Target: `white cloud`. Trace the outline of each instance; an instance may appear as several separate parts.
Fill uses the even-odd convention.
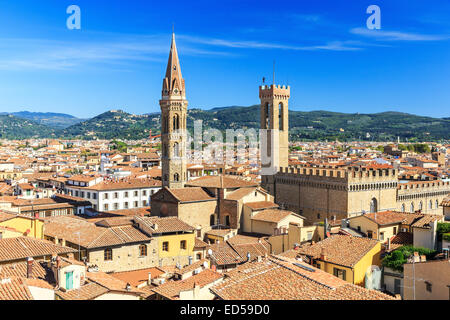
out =
[[[425,34],[411,33],[396,31],[386,31],[382,29],[377,31],[376,29],[372,30],[365,28],[354,28],[350,30],[350,33],[367,37],[371,37],[378,40],[393,41],[437,41],[450,39],[450,35],[437,35]]]

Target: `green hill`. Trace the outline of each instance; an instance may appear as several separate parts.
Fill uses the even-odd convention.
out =
[[[55,137],[55,130],[48,126],[40,124],[34,121],[26,119],[16,117],[12,115],[0,115],[0,138],[5,139],[23,139],[35,137],[38,138]]]
[[[398,136],[403,140],[416,141],[427,141],[450,140],[450,118],[433,118],[397,112],[387,112],[371,114],[356,113],[352,114],[324,111],[313,111],[309,112],[297,111],[289,111],[290,116],[289,129],[291,140],[332,140],[337,139],[341,141],[358,139],[363,140],[388,141],[396,140]],[[62,129],[55,129],[32,121],[11,116],[0,116],[0,127],[3,138],[24,138],[36,136],[43,137],[54,135],[61,138],[102,139],[127,139],[134,140],[148,137],[150,128],[153,135],[160,133],[160,113],[137,115],[130,114],[120,110],[108,111],[88,120],[83,121]],[[236,106],[215,108],[207,110],[192,108],[188,110],[187,125],[191,132],[195,120],[203,120],[203,129],[216,128],[223,131],[227,129],[236,129],[259,128],[259,104],[248,107]]]

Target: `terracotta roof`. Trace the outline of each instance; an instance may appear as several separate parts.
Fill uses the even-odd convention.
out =
[[[141,217],[135,216],[133,219],[139,226],[143,231],[150,235],[155,234],[160,234],[176,232],[184,231],[185,232],[190,232],[194,231],[194,228],[176,217]]]
[[[88,282],[83,285],[78,289],[71,290],[65,291],[59,290],[54,293],[64,300],[89,300],[94,299],[104,294],[109,292],[109,290],[101,285],[94,282]]]
[[[277,223],[289,216],[291,215],[295,215],[295,213],[291,211],[286,210],[274,209],[266,209],[256,213],[255,215],[251,217],[251,220],[263,221],[266,222]]]
[[[153,289],[154,292],[163,296],[169,299],[174,300],[179,299],[179,295],[181,291],[185,291],[193,289],[195,284],[201,287],[203,287],[216,281],[222,278],[224,276],[217,272],[210,269],[205,269],[205,270],[184,280],[174,281],[170,281],[166,282],[159,286]]]
[[[0,279],[0,300],[34,300],[34,299],[28,287],[24,278],[10,277],[12,278],[8,278]]]
[[[235,188],[250,187],[254,187],[258,186],[257,183],[252,182],[240,179],[236,177],[232,176],[224,175],[218,176],[204,176],[188,182],[185,184],[188,186],[193,186],[211,188]]]
[[[253,188],[240,188],[230,193],[226,196],[226,199],[233,200],[239,200],[246,196],[252,192],[256,191],[258,189],[255,187]]]
[[[156,267],[151,267],[153,268],[148,268],[131,271],[118,272],[112,273],[110,275],[125,282],[127,282],[136,287],[139,285],[148,281],[148,276],[149,272],[151,275],[151,279],[154,279],[165,273],[164,271]]]
[[[110,291],[119,292],[127,292],[132,293],[143,294],[143,292],[136,287],[132,286],[127,290],[126,285],[127,287],[127,282],[120,279],[109,274],[102,272],[87,272],[86,277],[90,280],[88,281],[94,282],[106,288]]]
[[[211,259],[213,263],[219,265],[238,264],[243,262],[248,259],[240,256],[231,246],[231,245],[226,242],[213,243],[215,244],[210,245],[210,249],[212,250],[212,259]]]
[[[384,212],[371,213],[367,213],[362,215],[373,221],[379,225],[386,225],[398,223],[409,225],[418,219],[422,218],[424,215],[422,214],[391,211],[382,211]]]
[[[363,237],[358,237],[347,235],[332,235],[332,236],[313,244],[305,244],[297,249],[289,250],[291,253],[290,257],[295,257],[302,254],[320,260],[322,250],[325,250],[326,257],[326,261],[344,266],[353,267],[358,262],[372,249],[380,243],[377,240]]]
[[[391,238],[391,246],[390,244],[389,252],[399,248],[400,247],[406,245],[412,245],[413,243],[413,234],[408,232],[398,232],[396,235]]]
[[[260,261],[255,261],[244,264],[227,273],[223,281],[209,289],[220,298],[226,300],[387,300],[394,299],[389,296],[375,290],[369,290],[349,283],[321,270],[300,261],[277,256],[272,256]]]
[[[112,190],[135,189],[144,188],[157,187],[161,187],[162,183],[160,180],[148,179],[126,179],[115,182],[116,181],[104,181],[89,187],[85,187],[75,186],[83,189],[92,190],[103,191]]]
[[[209,246],[207,243],[200,239],[196,237],[195,240],[194,248],[205,248]]]
[[[210,196],[208,193],[201,188],[188,187],[186,188],[182,188],[172,189],[166,188],[165,190],[169,191],[173,196],[181,202],[189,202],[202,201],[215,200],[215,198]]]
[[[150,237],[129,223],[119,223],[119,226],[109,227],[105,227],[99,226],[91,222],[86,221],[81,218],[69,216],[60,216],[56,217],[47,218],[45,223],[44,230],[46,236],[56,237],[64,239],[72,243],[76,244],[80,243],[81,246],[85,248],[94,248],[133,243],[150,241]],[[121,217],[113,219],[122,219]]]
[[[272,208],[276,208],[280,207],[276,204],[272,202],[268,201],[258,201],[256,202],[248,202],[244,204],[246,206],[252,209],[253,210],[268,209]]]
[[[44,240],[28,237],[17,237],[15,238],[10,238],[0,239],[0,262],[17,260],[24,259],[28,257],[35,257],[48,256],[54,254],[64,254],[74,252],[78,250],[54,244],[50,241]]]
[[[441,206],[446,207],[450,207],[450,196],[447,196],[449,197],[444,198],[440,205]]]

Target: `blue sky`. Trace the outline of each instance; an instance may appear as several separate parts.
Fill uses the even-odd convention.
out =
[[[272,1],[183,1],[53,0],[27,1],[2,0],[0,4],[0,111],[18,111],[22,110],[69,113],[79,117],[91,117],[110,109],[119,109],[138,114],[157,111],[170,44],[172,26],[174,22],[178,49],[190,107],[210,108],[218,106],[258,104],[258,88],[264,75],[271,83],[273,60],[276,60],[276,83],[291,85],[290,109],[299,110],[322,110],[370,113],[392,110],[439,117],[450,117],[450,1],[434,1],[432,6],[426,1],[389,1],[301,0],[276,2]],[[81,9],[81,30],[69,30],[66,26],[66,7],[76,3]],[[368,30],[366,8],[373,3],[381,8],[381,30]]]

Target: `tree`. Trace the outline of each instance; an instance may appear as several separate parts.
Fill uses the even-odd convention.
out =
[[[382,262],[383,266],[388,267],[394,270],[403,271],[403,264],[407,263],[407,259],[415,253],[413,252],[418,252],[419,255],[425,255],[429,259],[436,255],[436,251],[430,249],[419,247],[414,247],[411,245],[406,245],[408,246],[403,246],[394,251],[386,256],[385,257]]]

